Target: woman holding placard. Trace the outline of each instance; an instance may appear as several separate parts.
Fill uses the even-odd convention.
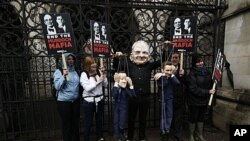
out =
[[[204,62],[200,54],[194,54],[192,57],[192,67],[187,77],[188,91],[188,95],[187,100],[189,108],[190,115],[189,118],[189,132],[190,136],[189,137],[189,141],[194,141],[194,134],[195,128],[197,132],[197,136],[200,141],[205,141],[204,137],[203,136],[203,126],[204,118],[207,108],[209,97],[210,95],[215,93],[215,91],[212,87],[213,83],[211,74],[209,70],[205,67]]]
[[[80,79],[79,74],[75,66],[76,56],[71,53],[65,53],[62,60],[63,60],[64,64],[63,70],[62,68],[56,69],[53,76],[54,81],[53,79],[54,86],[57,92],[56,93],[56,97],[58,109],[59,114],[61,118],[62,126],[63,141],[80,141],[79,131],[80,109],[80,97],[79,93],[81,93],[80,90]]]

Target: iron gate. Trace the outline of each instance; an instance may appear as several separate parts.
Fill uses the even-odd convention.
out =
[[[0,42],[0,80],[0,140],[21,140],[42,139],[55,138],[60,136],[59,124],[60,120],[56,109],[56,105],[51,95],[51,89],[50,78],[56,67],[56,57],[47,55],[45,43],[39,19],[39,14],[48,12],[65,13],[70,13],[73,29],[77,43],[77,56],[81,59],[84,55],[84,50],[85,44],[90,36],[90,28],[89,21],[94,20],[110,24],[111,30],[111,44],[114,51],[119,50],[125,52],[129,52],[132,43],[137,40],[142,39],[150,43],[153,58],[156,59],[159,55],[158,48],[163,37],[168,40],[170,32],[170,17],[177,16],[188,16],[192,15],[198,17],[197,24],[197,52],[204,54],[207,67],[212,68],[216,49],[222,45],[224,26],[219,20],[225,6],[225,0],[125,0],[24,0],[1,0],[0,4]],[[156,90],[155,84],[152,78],[152,101],[148,119],[148,126],[158,126],[158,101],[154,94]],[[105,95],[106,104],[105,127],[106,131],[112,131],[112,100],[109,93],[112,85],[110,81],[110,85]],[[112,58],[106,59],[110,79],[112,74]],[[190,60],[188,54],[185,54],[185,67],[188,68]],[[81,125],[83,120],[81,117]]]

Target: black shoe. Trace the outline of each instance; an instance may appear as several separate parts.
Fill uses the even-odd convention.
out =
[[[161,131],[161,135],[165,135],[170,133],[170,130],[166,129]]]
[[[161,135],[161,137],[160,141],[165,141],[165,135]]]
[[[104,141],[106,140],[102,137],[101,137],[97,140],[100,141]]]
[[[173,136],[176,141],[184,141],[184,139],[182,137],[178,136]]]
[[[126,140],[128,137],[126,133],[122,133],[121,136],[122,136],[122,140]]]

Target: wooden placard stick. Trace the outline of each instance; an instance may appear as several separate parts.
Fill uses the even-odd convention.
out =
[[[103,68],[104,66],[103,62],[103,58],[101,56],[100,61],[100,68]]]
[[[62,57],[63,69],[63,70],[67,69],[67,66],[65,57],[64,52],[67,52],[63,50],[59,50],[61,51],[56,51],[60,53],[61,53]],[[68,80],[68,74],[66,77],[66,80]]]
[[[215,94],[211,94],[210,97],[209,101],[208,106],[211,106],[213,98],[213,95]],[[215,90],[215,88],[217,83],[218,82],[214,81],[212,89]]]
[[[183,68],[183,51],[181,51],[180,56],[180,70],[184,69]]]

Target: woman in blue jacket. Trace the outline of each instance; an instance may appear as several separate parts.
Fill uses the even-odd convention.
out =
[[[56,88],[57,92],[57,101],[58,111],[61,118],[62,129],[63,139],[65,141],[78,141],[80,140],[79,133],[79,129],[80,109],[79,86],[80,79],[75,67],[75,62],[76,58],[73,54],[69,53],[65,54],[67,69],[63,69],[62,73],[60,69],[56,69],[53,76],[54,78],[54,87]]]

